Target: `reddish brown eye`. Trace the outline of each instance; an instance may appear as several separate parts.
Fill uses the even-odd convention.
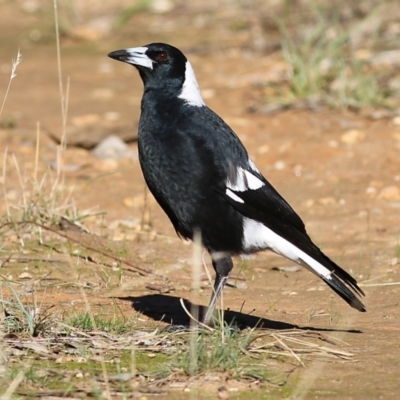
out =
[[[157,56],[157,60],[161,62],[166,62],[164,61],[168,60],[168,54],[165,52],[159,52]]]

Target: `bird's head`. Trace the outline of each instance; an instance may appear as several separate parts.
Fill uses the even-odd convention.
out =
[[[204,105],[193,69],[190,63],[182,52],[178,49],[170,45],[162,43],[153,43],[140,47],[132,48],[128,48],[111,52],[107,55],[114,59],[125,62],[132,65],[138,69],[146,90],[147,89],[153,89],[161,91],[168,91],[168,93],[172,93],[183,100],[190,105],[197,106],[202,106]]]

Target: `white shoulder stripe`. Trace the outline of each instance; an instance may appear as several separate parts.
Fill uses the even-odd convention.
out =
[[[291,243],[274,232],[263,224],[259,222],[245,217],[243,220],[243,246],[246,251],[268,249],[293,261],[305,267],[313,273],[326,279],[330,280],[332,272],[321,264]]]
[[[228,180],[226,184],[229,189],[239,192],[243,192],[249,190],[256,190],[264,186],[264,183],[257,177],[250,172],[240,167],[236,170],[236,182],[234,183]]]

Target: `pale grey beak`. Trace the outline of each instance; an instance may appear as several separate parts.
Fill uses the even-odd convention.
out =
[[[141,66],[146,68],[153,69],[153,61],[146,55],[147,47],[138,47],[134,48],[130,48],[114,51],[108,54],[109,57],[117,60],[131,64],[135,66]]]

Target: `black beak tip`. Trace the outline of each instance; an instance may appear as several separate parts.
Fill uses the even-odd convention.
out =
[[[113,51],[113,52],[108,53],[108,57],[112,58],[113,59],[117,59],[117,57],[118,57],[116,53],[117,53],[117,51]]]
[[[108,52],[108,57],[109,57],[116,60],[123,61],[124,61],[124,59],[127,55],[127,54],[126,50],[115,50],[117,51],[113,51],[109,53]]]

